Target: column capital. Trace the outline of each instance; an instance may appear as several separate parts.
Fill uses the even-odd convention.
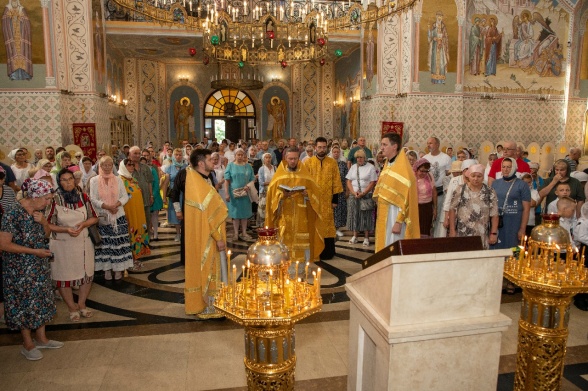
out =
[[[415,23],[420,23],[420,18],[421,20],[422,14],[420,13],[413,13],[413,16]]]
[[[48,8],[51,1],[52,0],[40,0],[42,8]]]
[[[463,27],[463,26],[465,19],[464,17],[459,17],[457,18],[458,22],[458,26]]]

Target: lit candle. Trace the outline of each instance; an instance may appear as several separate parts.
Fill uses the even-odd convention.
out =
[[[321,279],[321,268],[318,268],[317,271],[317,298],[320,297],[320,293]]]
[[[298,280],[298,273],[299,261],[296,261],[296,263],[295,268],[296,266],[295,273],[295,280]]]
[[[273,270],[270,269],[269,277],[268,282],[269,297],[270,301],[270,312],[272,311],[273,299],[272,279],[273,274]],[[271,314],[270,315],[271,317]]]
[[[291,46],[291,36],[288,36],[288,43],[290,49]]]
[[[233,265],[233,300],[234,306],[236,303],[236,296],[237,298],[236,291],[236,282],[237,278],[236,265]]]
[[[247,278],[250,278],[250,260],[247,260]]]
[[[230,265],[231,263],[231,254],[232,254],[231,250],[228,250],[227,253],[227,274],[231,269]],[[228,281],[228,277],[227,275],[227,279]]]
[[[308,274],[309,262],[306,262],[305,269],[305,279],[307,283],[308,281]]]

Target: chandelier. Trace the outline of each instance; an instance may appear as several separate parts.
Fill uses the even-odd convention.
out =
[[[150,21],[163,25],[181,27],[202,33],[206,64],[211,60],[236,63],[241,68],[246,64],[279,64],[284,68],[291,63],[318,60],[323,66],[326,59],[332,55],[339,56],[343,53],[339,50],[334,50],[331,54],[328,49],[329,35],[333,33],[360,29],[363,24],[371,23],[411,8],[417,0],[377,0],[365,8],[356,0],[340,1],[324,0],[145,0],[112,0],[119,8],[127,10],[129,19]]]

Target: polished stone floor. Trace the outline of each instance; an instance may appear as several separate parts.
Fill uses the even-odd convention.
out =
[[[49,337],[66,342],[63,349],[44,351],[44,359],[36,362],[27,362],[19,351],[20,335],[0,326],[0,390],[171,390],[244,390],[246,383],[243,361],[243,329],[229,320],[199,321],[184,314],[183,299],[184,270],[179,261],[179,245],[174,242],[172,229],[161,228],[159,241],[152,242],[152,255],[144,259],[144,270],[131,273],[121,281],[105,281],[102,272],[96,276],[88,305],[95,315],[78,323],[70,323],[66,306],[57,300],[58,314],[47,328]],[[361,270],[361,261],[373,253],[373,244],[367,248],[359,244],[349,244],[349,232],[338,242],[336,259],[316,264],[324,270],[321,289],[324,305],[322,311],[306,319],[296,326],[297,344],[296,390],[345,390],[347,373],[349,302],[344,290],[345,278]],[[573,307],[571,313],[563,390],[588,390],[588,314]],[[501,311],[513,319],[513,324],[503,336],[497,390],[512,390],[516,357],[517,325],[521,293],[511,296],[503,295]],[[238,241],[229,243],[239,269],[244,261],[248,243]]]

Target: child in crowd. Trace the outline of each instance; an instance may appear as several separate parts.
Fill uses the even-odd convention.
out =
[[[530,173],[526,173],[522,176],[522,180],[526,182],[529,186],[531,194],[531,204],[530,206],[532,211],[537,205],[540,201],[540,197],[538,191],[533,188],[532,181],[532,177]],[[526,234],[529,238],[533,228],[535,227],[536,223],[535,213],[529,213],[529,217],[526,228]]]
[[[573,229],[576,225],[576,201],[567,196],[557,199],[557,213],[560,217],[560,227],[566,229],[568,233],[570,238],[570,242],[573,243]]]
[[[571,192],[571,188],[569,184],[564,182],[560,182],[556,185],[554,193],[558,197],[547,206],[547,213],[550,214],[554,213],[558,213],[558,209],[557,204],[559,200],[565,197],[569,197]]]

